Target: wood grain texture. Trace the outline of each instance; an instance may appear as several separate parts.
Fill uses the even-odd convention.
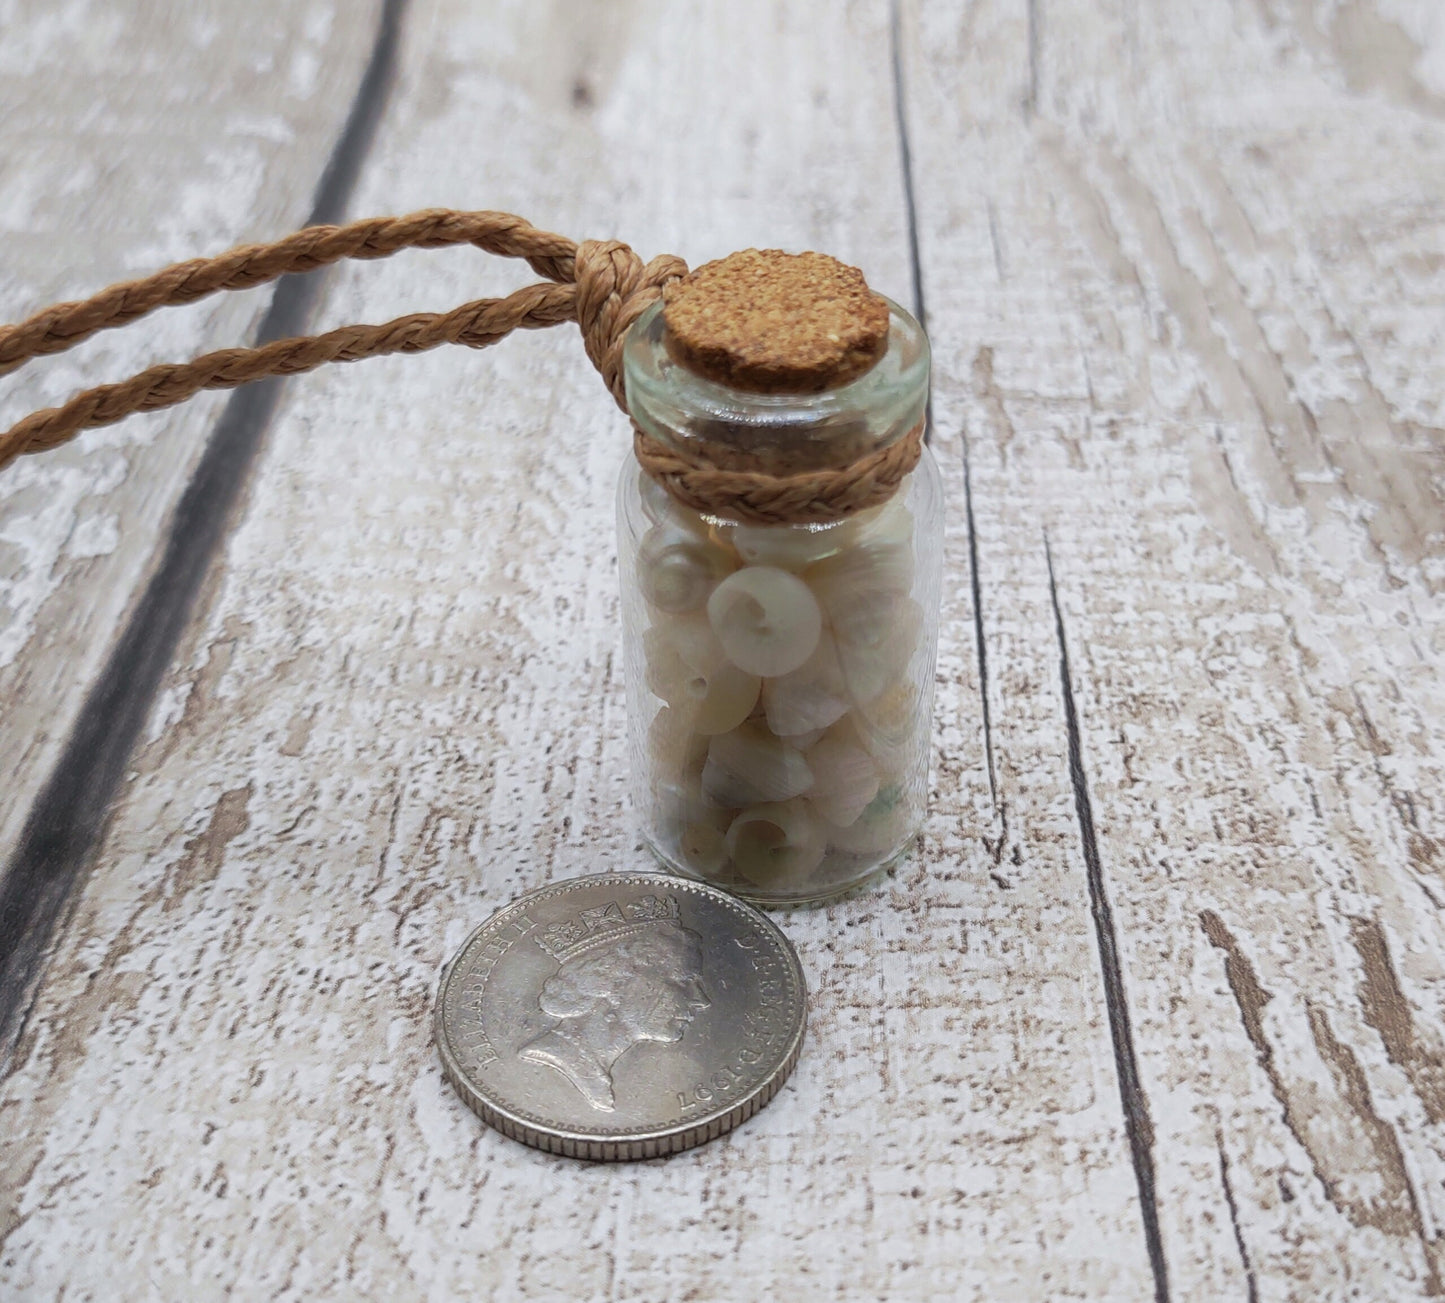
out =
[[[596,1169],[534,1154],[482,1129],[444,1085],[429,1042],[428,1014],[441,962],[492,909],[539,882],[641,861],[628,821],[609,490],[626,439],[575,338],[560,330],[484,353],[383,360],[299,381],[175,670],[0,1099],[0,1292],[25,1298],[206,1295],[591,1298],[1412,1299],[1445,1289],[1445,949],[1442,868],[1445,418],[1445,30],[1428,0],[1245,0],[1184,9],[1160,0],[901,5],[900,50],[922,284],[937,359],[936,441],[951,501],[932,817],[921,852],[875,893],[782,918],[813,984],[810,1042],[782,1096],[733,1136],[665,1163]],[[886,4],[627,4],[415,2],[394,104],[355,208],[366,213],[438,204],[511,208],[549,227],[705,260],[747,244],[821,248],[863,266],[875,288],[907,302],[911,260]],[[344,272],[330,288],[327,322],[439,307],[521,283],[521,271],[452,250]]]
[[[483,353],[382,360],[296,382],[216,581],[212,607],[196,622],[0,1099],[10,1150],[0,1282],[35,1296],[232,1282],[241,1296],[558,1297],[1147,1298],[1150,1281],[1068,791],[1044,770],[1010,778],[1031,820],[995,852],[978,835],[991,818],[975,676],[964,512],[951,516],[933,815],[923,850],[875,893],[783,918],[812,983],[810,1041],[781,1097],[733,1136],[665,1163],[598,1169],[534,1154],[481,1128],[445,1085],[429,1041],[429,1011],[441,963],[489,911],[537,883],[643,860],[628,822],[611,496],[626,434],[573,336],[559,330]],[[499,6],[439,0],[413,6],[396,97],[356,210],[495,205],[578,235],[623,235],[645,255],[674,250],[696,263],[748,244],[823,248],[864,267],[873,286],[906,301],[910,277],[885,4],[789,5]],[[337,276],[324,316],[346,321],[453,304],[521,273],[462,252],[409,255]],[[1058,714],[1019,725],[1043,754],[1062,728]],[[951,495],[962,499],[958,440],[941,445]]]
[[[284,232],[304,221],[370,50],[378,5],[317,0],[254,9],[215,0],[187,4],[179,15],[141,2],[0,2],[0,116],[6,125],[0,155],[0,313],[6,321],[184,258]],[[84,436],[71,447],[14,465],[0,481],[0,753],[0,866],[9,859],[32,801],[53,768],[82,702],[152,565],[172,512],[225,398],[212,394],[177,412],[144,417]],[[270,300],[265,290],[167,312],[4,378],[0,417],[7,424],[99,381],[121,379],[153,361],[185,359],[206,349],[247,340]]]
[[[1168,1288],[1176,1298],[1397,1299],[1432,1296],[1442,1289],[1442,886],[1440,876],[1444,614],[1439,598],[1445,542],[1442,328],[1442,36],[1434,6],[1237,3],[1180,14],[1164,5],[1048,3],[1023,16],[1007,5],[970,5],[962,22],[930,5],[909,10],[911,88],[925,285],[944,285],[932,312],[939,424],[967,432],[1002,820],[1028,822],[1009,778],[1042,767],[1059,790],[1070,784],[1065,740],[1051,729],[1066,638],[1087,792],[1118,941],[1145,1106]],[[1033,726],[1047,734],[1043,755],[1017,740]]]

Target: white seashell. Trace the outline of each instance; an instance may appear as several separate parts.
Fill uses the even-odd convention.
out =
[[[883,789],[852,823],[844,827],[829,824],[824,826],[823,832],[830,847],[853,854],[879,855],[901,849],[909,837],[909,808],[897,785]]]
[[[813,785],[813,774],[801,752],[754,723],[745,725],[712,739],[702,773],[702,789],[706,798],[718,805],[733,808],[788,800],[807,791]]]
[[[706,739],[704,739],[704,750],[695,765],[690,764],[684,771],[666,776],[658,775],[651,788],[653,822],[661,827],[675,830],[691,823],[707,823],[725,831],[733,812],[722,810],[707,800],[702,792],[700,775],[706,756]]]
[[[703,873],[716,873],[725,865],[727,857],[724,835],[735,813],[713,805],[702,793],[699,775],[702,760],[695,770],[656,781],[651,788],[651,823],[663,845],[673,849],[683,861]]]
[[[705,798],[701,790],[700,773],[705,757],[707,741],[702,738],[703,750],[695,765],[690,760],[685,771],[654,768],[654,779],[649,792],[649,822],[661,845],[700,873],[716,875],[726,864],[727,854],[724,836],[735,812],[720,809]]]
[[[694,731],[707,736],[732,730],[745,720],[757,705],[761,683],[759,678],[730,663],[705,616],[700,614],[662,619],[644,632],[643,644],[647,662],[646,682],[649,690],[685,715]]]
[[[776,567],[752,566],[731,573],[717,585],[707,603],[708,618],[730,661],[749,673],[767,677],[785,675],[803,665],[816,649],[822,627],[822,614],[814,595],[800,578]]]
[[[887,636],[896,623],[899,607],[907,600],[914,573],[911,542],[865,541],[808,569],[805,576],[822,605],[839,643],[865,647],[876,645]]]
[[[821,526],[793,525],[738,525],[728,530],[728,541],[745,564],[771,566],[791,571],[798,571],[845,549],[858,538],[859,527],[854,519]]]
[[[705,761],[709,738],[699,735],[684,711],[664,704],[653,718],[648,729],[648,752],[652,772],[662,780],[670,780],[700,770]]]
[[[702,607],[718,582],[736,567],[732,558],[706,537],[679,526],[659,524],[652,527],[643,538],[638,552],[638,584],[646,601],[660,610],[671,613],[688,612]]]
[[[667,666],[675,656],[690,671],[706,675],[727,660],[726,653],[713,631],[705,612],[700,611],[677,615],[654,614],[653,623],[643,632],[643,646],[650,665]]]
[[[867,751],[851,739],[836,733],[829,733],[807,752],[806,759],[814,775],[814,784],[808,793],[809,801],[827,823],[840,827],[851,826],[878,794],[880,782],[878,767]]]
[[[699,705],[693,726],[700,734],[711,736],[729,732],[748,718],[758,701],[761,679],[728,663],[717,669],[709,679],[706,693]]]
[[[839,639],[837,643],[838,658],[848,698],[855,705],[865,705],[907,678],[910,663],[921,641],[924,621],[921,606],[910,598],[903,598],[891,606],[891,627],[882,639],[873,644],[857,644]]]
[[[788,802],[763,804],[742,811],[731,823],[726,835],[727,848],[737,871],[756,886],[775,889],[799,885],[820,863],[826,850],[824,831],[802,799]]]
[[[921,708],[918,690],[911,682],[901,681],[888,689],[873,701],[849,714],[830,730],[830,734],[861,747],[872,756],[880,771],[882,785],[886,787],[891,779],[900,779],[918,765],[927,746],[927,734],[919,714]]]
[[[684,826],[678,838],[678,849],[683,862],[703,875],[715,876],[720,873],[728,863],[729,851],[725,833],[710,823],[694,823]]]
[[[815,651],[804,664],[790,673],[764,681],[762,699],[769,727],[777,735],[790,737],[812,733],[830,726],[848,711],[851,701],[832,636],[825,632],[820,635]]]
[[[798,750],[805,752],[824,736],[828,730],[823,728],[819,728],[805,733],[784,735],[782,739]]]
[[[836,588],[820,584],[818,596],[828,612],[829,621],[841,646],[867,651],[873,649],[887,639],[897,625],[902,604],[908,599],[895,593],[852,587],[843,579]]]
[[[856,523],[856,537],[859,542],[910,544],[914,536],[914,517],[905,502],[906,493],[898,492],[881,506],[859,514],[852,518]]]

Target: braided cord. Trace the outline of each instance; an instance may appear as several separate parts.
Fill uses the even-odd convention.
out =
[[[484,348],[517,329],[538,329],[575,319],[575,286],[533,285],[504,298],[472,301],[446,314],[413,314],[382,325],[350,325],[313,337],[297,337],[276,341],[261,347],[219,350],[186,363],[155,365],[125,381],[86,390],[58,408],[43,409],[24,418],[0,438],[0,466],[19,455],[47,450],[68,441],[78,430],[116,423],[132,413],[158,410],[184,401],[202,390],[235,388],[262,377],[302,374],[329,362],[348,362],[385,354],[422,352],[449,342]]]
[[[104,329],[125,325],[160,307],[187,304],[217,291],[254,288],[290,273],[305,272],[348,258],[378,260],[407,247],[432,248],[469,243],[489,253],[526,259],[538,274],[557,283],[574,280],[575,241],[539,230],[517,216],[499,212],[462,212],[434,208],[406,216],[365,219],[342,226],[323,225],[306,228],[274,243],[242,245],[216,257],[181,262],[143,279],[116,284],[83,301],[56,304],[15,325],[0,327],[0,375],[13,371],[33,357],[60,352]]]
[[[510,213],[432,209],[407,215],[307,228],[274,243],[242,246],[213,258],[181,262],[148,277],[112,286],[89,299],[52,306],[13,326],[0,326],[0,375],[37,357],[63,351],[102,330],[122,326],[162,307],[189,303],[214,292],[248,288],[347,259],[378,259],[404,249],[470,244],[489,253],[524,259],[545,280],[504,297],[474,300],[444,314],[418,313],[378,325],[348,325],[322,334],[212,352],[188,362],[155,365],[126,380],[85,390],[59,407],[34,412],[0,435],[0,469],[21,455],[57,448],[80,431],[179,403],[203,390],[233,388],[261,378],[304,373],[329,362],[347,362],[388,354],[421,352],[449,342],[481,349],[513,332],[577,321],[589,356],[618,405],[626,412],[621,353],[627,329],[661,296],[663,286],[687,274],[685,262],[667,254],[644,265],[630,247],[617,241],[576,241],[540,230]],[[683,503],[726,518],[766,524],[837,520],[886,500],[919,460],[922,424],[886,447],[846,466],[781,477],[714,467],[635,428],[634,451],[643,469]]]
[[[0,374],[15,370],[33,358],[62,351],[101,331],[127,324],[159,308],[189,303],[213,292],[251,288],[287,274],[312,270],[346,258],[378,259],[404,249],[469,244],[492,254],[523,258],[550,283],[531,285],[504,298],[475,300],[444,314],[414,314],[380,325],[349,325],[317,336],[291,338],[256,347],[220,350],[186,363],[155,365],[124,381],[88,389],[62,405],[30,414],[0,436],[0,469],[21,455],[55,449],[83,429],[113,424],[134,413],[155,411],[184,401],[202,390],[233,388],[264,377],[300,374],[329,362],[424,351],[447,342],[482,348],[519,329],[535,329],[578,320],[590,355],[618,403],[622,405],[621,340],[628,327],[657,297],[663,284],[686,273],[682,260],[666,256],[644,266],[632,249],[615,241],[582,243],[544,231],[509,213],[436,209],[397,218],[364,219],[347,225],[310,227],[274,243],[245,245],[213,258],[178,263],[149,277],[112,286],[87,300],[54,305],[13,326],[0,327]]]

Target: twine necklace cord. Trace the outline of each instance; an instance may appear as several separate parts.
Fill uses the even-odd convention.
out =
[[[576,321],[588,356],[623,413],[622,342],[629,328],[661,295],[664,286],[688,274],[685,262],[667,254],[646,262],[619,241],[573,241],[503,212],[432,209],[411,214],[306,228],[273,243],[242,245],[218,256],[181,262],[145,278],[116,284],[85,300],[53,305],[14,325],[0,326],[0,376],[36,358],[62,352],[103,330],[124,326],[162,307],[188,304],[218,291],[247,289],[347,259],[378,260],[406,248],[436,248],[467,244],[495,255],[522,258],[545,280],[503,297],[477,299],[445,313],[416,313],[378,325],[353,325],[255,347],[218,350],[187,362],[155,365],[123,381],[87,389],[60,406],[32,413],[0,435],[0,470],[20,456],[56,448],[84,430],[181,403],[202,390],[233,388],[261,378],[301,374],[330,362],[428,350],[447,343],[486,348],[514,331]],[[634,425],[634,450],[643,468],[681,501],[700,510],[762,524],[833,521],[888,499],[921,454],[922,425],[888,446],[848,466],[782,477],[718,469],[680,449],[664,445]]]

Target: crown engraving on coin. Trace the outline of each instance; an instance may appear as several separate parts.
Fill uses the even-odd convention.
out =
[[[558,963],[558,971],[543,983],[537,999],[538,1010],[556,1020],[550,1029],[520,1046],[516,1058],[551,1068],[565,1076],[595,1111],[610,1112],[616,1108],[612,1070],[617,1060],[641,1042],[678,1043],[699,1011],[713,1003],[701,979],[703,944],[699,934],[681,924],[677,899],[648,895],[632,901],[610,901],[544,927],[534,936],[539,946]]]
[[[593,909],[583,911],[571,919],[547,925],[536,937],[538,944],[561,964],[594,946],[609,944],[619,938],[658,923],[676,923],[680,914],[677,898],[648,895],[620,905],[614,901]]]

